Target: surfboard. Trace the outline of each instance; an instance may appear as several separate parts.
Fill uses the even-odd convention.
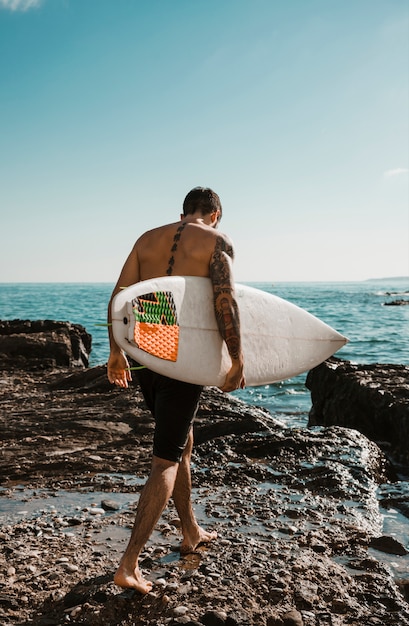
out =
[[[131,357],[141,364],[156,372],[178,380],[208,386],[221,386],[232,363],[227,348],[219,333],[213,306],[213,292],[210,278],[173,276],[143,281],[122,290],[115,297],[112,304],[112,330],[116,343]],[[235,289],[240,315],[240,323],[246,382],[248,386],[264,385],[290,378],[311,369],[332,355],[346,343],[347,339],[328,325],[305,310],[279,297],[246,285],[236,284]]]

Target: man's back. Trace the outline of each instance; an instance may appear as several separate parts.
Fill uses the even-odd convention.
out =
[[[135,246],[139,265],[140,281],[163,276],[170,272],[174,275],[209,276],[209,270],[216,243],[218,237],[226,238],[211,227],[201,222],[185,220],[157,228],[147,232],[139,239]]]

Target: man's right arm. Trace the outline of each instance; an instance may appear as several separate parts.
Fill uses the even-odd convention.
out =
[[[222,391],[231,391],[245,386],[245,381],[243,373],[243,358],[241,346],[239,311],[235,296],[234,284],[232,272],[233,248],[223,235],[218,235],[210,264],[210,277],[212,282],[214,298],[214,308],[219,331],[226,344],[232,362],[232,366],[227,374],[226,379],[222,387]]]
[[[137,251],[137,245],[135,244],[124,265],[110,299],[108,307],[108,328],[110,349],[110,353],[107,366],[107,375],[110,382],[120,387],[128,387],[128,382],[132,380],[127,359],[122,349],[117,345],[113,336],[112,327],[112,300],[122,288],[132,285],[140,280],[139,263]]]

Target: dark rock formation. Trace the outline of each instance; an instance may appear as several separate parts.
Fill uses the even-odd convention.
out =
[[[409,300],[400,299],[384,303],[385,306],[396,306],[409,305]]]
[[[409,367],[401,365],[374,364],[370,365],[356,365],[333,357],[309,372],[305,385],[310,389],[313,404],[309,417],[309,426],[320,425],[328,426],[335,425],[356,429],[378,444],[398,464],[409,467]]]
[[[57,367],[88,367],[92,338],[81,325],[68,322],[47,320],[32,321],[28,320],[13,320],[11,321],[0,321],[0,368],[45,369]]]

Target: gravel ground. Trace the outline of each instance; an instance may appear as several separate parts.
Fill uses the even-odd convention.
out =
[[[50,625],[67,624],[157,626],[177,624],[228,626],[402,626],[409,625],[409,607],[405,598],[409,588],[408,576],[397,581],[378,556],[393,550],[397,560],[407,558],[405,546],[382,535],[382,522],[376,496],[377,483],[386,481],[389,469],[382,452],[361,434],[341,428],[292,430],[283,427],[263,410],[252,408],[212,389],[205,390],[195,428],[196,445],[193,462],[194,504],[199,522],[219,533],[216,541],[183,558],[177,550],[181,539],[177,515],[170,502],[142,556],[142,571],[155,585],[147,596],[117,588],[111,580],[129,536],[140,489],[149,470],[152,422],[136,386],[126,391],[114,390],[105,382],[103,367],[80,372],[2,372],[0,387],[3,418],[0,466],[3,524],[0,530],[0,620],[5,626],[27,624]]]

